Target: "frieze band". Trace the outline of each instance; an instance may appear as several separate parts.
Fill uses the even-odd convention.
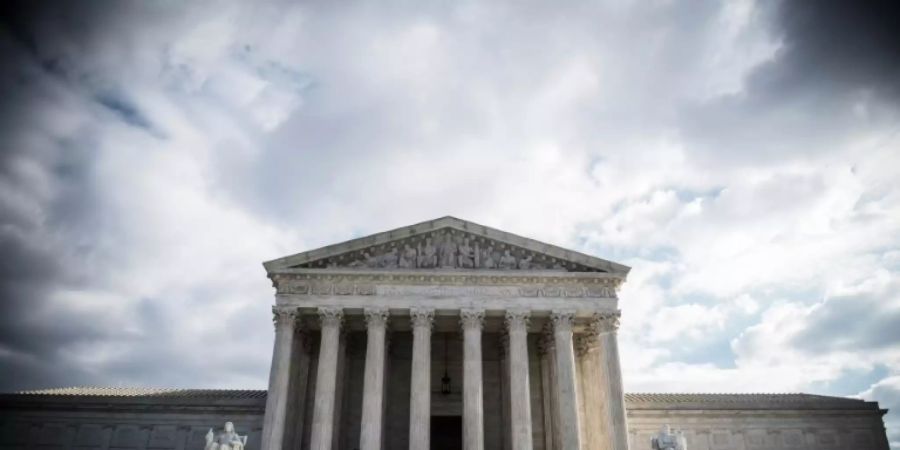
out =
[[[605,285],[573,286],[540,285],[536,286],[475,286],[433,285],[381,286],[370,284],[360,284],[317,282],[310,283],[302,282],[290,282],[279,285],[279,294],[338,296],[360,295],[365,296],[388,296],[395,297],[414,296],[437,297],[488,297],[501,298],[524,297],[542,297],[553,298],[564,297],[577,298],[581,297],[602,298],[618,298],[615,287]]]

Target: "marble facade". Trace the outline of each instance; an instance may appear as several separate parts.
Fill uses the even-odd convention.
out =
[[[387,448],[437,449],[453,433],[460,433],[462,449],[502,448],[518,450],[604,448],[623,450],[628,448],[627,424],[616,340],[619,313],[617,291],[630,269],[625,266],[453,218],[447,217],[267,262],[265,266],[276,290],[275,320],[276,336],[262,444],[268,450],[294,447],[314,449],[357,448],[368,450]],[[292,364],[298,360],[294,347],[309,349],[308,359],[315,360],[316,371],[298,375]],[[361,384],[362,405],[336,410],[335,398],[350,394]],[[433,417],[457,417],[462,429],[435,430]],[[437,376],[450,374],[449,364],[455,364],[455,384],[443,393]],[[307,405],[290,405],[284,400],[297,398],[296,388],[305,385]],[[339,368],[353,365],[366,378],[357,381]],[[394,415],[409,415],[407,430],[397,430]],[[456,351],[432,348],[437,343],[451,341]],[[388,384],[405,383],[399,398]],[[409,340],[409,360],[397,348]],[[590,389],[584,391],[584,372],[591,374]],[[359,424],[344,423],[346,415],[358,416]],[[352,346],[363,354],[350,355],[353,340],[366,343]],[[545,397],[554,407],[544,412]],[[393,367],[404,367],[402,374],[390,371]],[[311,417],[302,417],[301,410],[311,410]],[[297,430],[310,429],[298,439]],[[353,360],[363,360],[360,368]]]
[[[882,411],[876,402],[810,395],[624,394],[617,338],[620,317],[618,291],[628,273],[629,267],[450,217],[446,217],[266,262],[265,267],[276,291],[273,318],[275,332],[268,391],[221,391],[158,389],[66,388],[0,395],[0,450],[31,448],[45,450],[204,450],[209,429],[231,421],[249,450],[409,449],[596,450],[650,449],[651,439],[665,423],[682,432],[690,450],[839,449],[888,450]]]

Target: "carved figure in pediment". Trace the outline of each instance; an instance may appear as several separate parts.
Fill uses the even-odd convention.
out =
[[[363,252],[362,258],[355,260],[348,264],[349,267],[358,268],[375,268],[379,266],[379,259],[377,256],[371,255],[367,252]]]
[[[527,256],[525,257],[524,257],[518,261],[518,268],[521,270],[528,270],[532,268],[532,258],[531,256]]]
[[[401,268],[415,268],[417,264],[417,250],[408,244],[406,244],[403,251],[400,254],[398,265]]]
[[[420,245],[417,251],[418,255],[417,259],[419,268],[433,268],[437,267],[437,249],[432,242],[431,238],[427,236],[424,246]]]
[[[398,251],[396,247],[392,247],[391,250],[384,254],[381,258],[379,266],[383,268],[398,268],[399,255]]]
[[[494,256],[494,251],[492,246],[489,246],[484,252],[481,257],[481,262],[480,267],[487,269],[493,269],[497,267],[497,262]]]
[[[440,263],[441,267],[456,267],[457,245],[450,234],[445,233],[442,240],[440,248]]]
[[[360,268],[365,267],[365,261],[363,260],[352,260],[348,265],[348,267],[355,268]]]
[[[458,266],[461,268],[473,268],[475,265],[475,250],[470,244],[468,238],[465,238],[458,248]]]
[[[511,255],[509,250],[506,249],[500,259],[498,266],[501,269],[506,270],[517,269],[517,261],[515,257]]]
[[[380,264],[381,259],[378,255],[374,254],[370,254],[366,251],[364,254],[366,262],[366,267],[373,268],[377,268]]]
[[[204,450],[244,450],[248,436],[241,436],[236,433],[232,422],[226,422],[223,431],[216,435],[211,427],[205,437],[206,444]]]

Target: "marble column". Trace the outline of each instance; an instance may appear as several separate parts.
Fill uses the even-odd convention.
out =
[[[597,334],[605,361],[600,362],[606,374],[607,384],[607,409],[609,417],[608,421],[613,450],[628,450],[627,420],[617,339],[617,330],[619,326],[620,311],[596,314],[592,326]]]
[[[553,335],[555,343],[557,376],[557,392],[559,404],[559,417],[558,421],[561,443],[560,450],[580,450],[580,440],[578,423],[579,415],[579,410],[576,386],[576,375],[572,328],[574,317],[574,312],[566,311],[553,311],[551,315],[553,326]]]
[[[527,311],[511,311],[506,311],[506,322],[509,340],[507,358],[509,366],[509,391],[511,415],[512,445],[512,450],[531,450],[533,446],[532,437],[532,428],[527,340],[527,331],[529,316]]]
[[[575,346],[580,414],[579,429],[581,433],[581,445],[586,448],[608,448],[609,444],[604,442],[604,437],[608,435],[605,417],[602,413],[605,407],[605,396],[600,392],[605,390],[605,377],[601,376],[596,342],[597,338],[595,334],[591,332],[575,336]]]
[[[343,328],[339,334],[339,342],[337,356],[337,365],[335,381],[335,392],[334,407],[332,415],[334,418],[334,424],[332,428],[332,448],[338,449],[343,447],[341,429],[343,425],[343,397],[345,393],[346,379],[348,334]]]
[[[434,310],[428,309],[412,308],[410,312],[413,331],[413,347],[410,398],[410,419],[409,440],[410,450],[429,450],[430,446],[431,392],[431,339]]]
[[[319,308],[318,312],[321,324],[321,338],[317,373],[314,409],[310,443],[310,450],[332,450],[332,445],[335,416],[336,383],[341,327],[343,319],[343,311],[339,308]]]
[[[464,342],[463,411],[463,450],[484,450],[483,387],[482,375],[482,357],[481,338],[484,314],[484,310],[478,309],[463,309],[460,320],[462,326]]]
[[[500,343],[498,350],[501,366],[501,374],[499,382],[499,387],[501,391],[501,399],[502,431],[501,436],[502,440],[503,450],[512,450],[512,433],[510,413],[511,411],[509,381],[510,377],[509,366],[509,338],[508,333],[503,333],[500,338]]]
[[[558,403],[556,400],[556,384],[554,374],[555,359],[554,344],[551,331],[544,330],[538,342],[538,349],[540,357],[541,376],[543,425],[544,437],[544,450],[555,450],[558,446],[557,430],[556,421],[558,417]]]
[[[284,444],[286,416],[288,403],[291,368],[291,357],[293,353],[293,347],[297,310],[293,307],[277,307],[273,308],[273,320],[275,328],[275,337],[264,420],[262,442],[261,446],[263,450],[281,450]]]
[[[300,447],[304,430],[306,415],[307,393],[310,376],[311,353],[309,332],[298,325],[295,329],[295,336],[293,346],[292,366],[289,397],[291,399],[287,409],[287,421],[283,448],[291,449]]]
[[[365,308],[364,313],[367,326],[367,344],[365,364],[360,443],[360,450],[380,450],[382,442],[383,416],[383,399],[385,364],[386,327],[389,316],[388,310],[384,308]]]

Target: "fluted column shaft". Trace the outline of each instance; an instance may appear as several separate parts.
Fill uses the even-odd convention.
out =
[[[557,381],[557,390],[559,401],[559,418],[558,423],[560,427],[561,450],[580,450],[579,419],[579,410],[576,386],[575,358],[573,344],[572,325],[574,318],[574,312],[566,312],[554,311],[551,315],[556,355]]]
[[[463,416],[463,450],[484,450],[483,387],[482,374],[482,359],[481,338],[483,323],[484,311],[475,309],[461,311],[461,324],[463,331],[464,345]]]
[[[544,427],[544,448],[548,450],[554,450],[559,447],[558,428],[557,422],[559,417],[558,410],[558,400],[556,392],[555,345],[552,332],[552,327],[548,327],[543,332],[538,344],[541,368],[542,408]]]
[[[388,309],[368,309],[364,310],[367,327],[367,346],[365,366],[360,443],[360,450],[380,450],[382,441],[383,417],[383,402],[385,355],[386,327],[388,319]]]
[[[284,443],[286,415],[289,397],[288,392],[290,383],[291,365],[291,356],[293,352],[293,345],[297,312],[295,308],[273,307],[273,320],[275,328],[275,337],[263,429],[262,450],[281,450]]]
[[[605,361],[600,361],[606,373],[608,391],[607,400],[612,450],[628,450],[628,436],[626,412],[620,362],[618,350],[617,331],[619,324],[620,312],[616,312],[596,314],[593,326],[598,335],[599,343],[602,347]]]
[[[295,336],[293,344],[293,354],[291,364],[291,371],[288,396],[290,400],[287,406],[283,449],[299,448],[300,447],[307,415],[307,389],[310,377],[310,364],[311,360],[309,335],[308,331],[302,330],[299,324],[295,328]]]
[[[430,429],[431,407],[430,401],[431,387],[431,340],[433,316],[434,312],[432,309],[412,309],[410,313],[413,331],[413,344],[412,367],[410,397],[410,419],[409,440],[410,450],[430,450]]]
[[[581,439],[582,446],[586,448],[598,448],[607,449],[611,448],[608,420],[606,413],[607,379],[601,367],[603,359],[597,341],[597,335],[589,329],[586,333],[575,337],[575,348],[578,370],[578,379],[579,397],[582,401],[580,405],[581,419],[580,423]]]
[[[529,317],[528,311],[507,311],[506,316],[506,321],[509,340],[508,350],[510,406],[511,411],[512,445],[512,450],[531,450],[533,446],[532,437],[532,428],[527,340],[527,328]]]
[[[311,450],[331,450],[333,437],[337,371],[341,326],[343,318],[343,311],[339,308],[319,308],[319,316],[321,324],[321,338],[316,383],[315,402],[310,443]]]

